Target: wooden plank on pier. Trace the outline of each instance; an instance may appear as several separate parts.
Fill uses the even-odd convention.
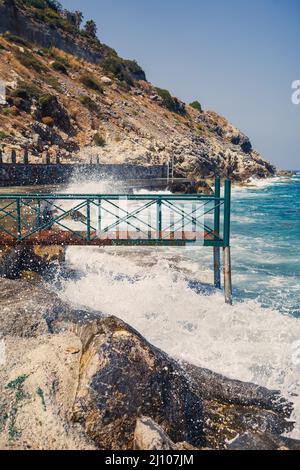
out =
[[[45,230],[20,240],[6,234],[1,234],[0,241],[0,245],[4,245],[13,246],[17,244],[24,245],[56,245],[69,246],[73,245],[78,246],[103,246],[119,244],[122,242],[130,244],[130,242],[138,244],[149,245],[161,244],[174,245],[174,246],[189,243],[204,241],[214,241],[214,235],[206,231],[203,237],[203,232],[181,231],[171,232],[169,231],[161,233],[161,239],[155,230],[147,233],[134,231],[117,231],[104,233],[99,235],[93,230],[90,235],[90,240],[87,240],[87,235],[85,231],[74,233],[64,230],[59,230],[53,229],[51,230]]]

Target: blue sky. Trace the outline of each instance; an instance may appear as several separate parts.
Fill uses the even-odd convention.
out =
[[[86,19],[93,18],[98,26],[100,40],[116,49],[122,57],[136,59],[145,70],[149,81],[161,87],[169,89],[173,94],[188,102],[198,98],[205,109],[212,109],[223,115],[248,135],[257,149],[268,159],[284,168],[300,168],[300,105],[293,105],[291,99],[291,85],[294,80],[300,80],[300,0],[108,0],[62,0],[63,5],[70,10],[80,9]]]

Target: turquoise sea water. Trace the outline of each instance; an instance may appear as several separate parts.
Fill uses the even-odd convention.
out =
[[[232,212],[232,244],[234,296],[238,299],[255,299],[265,307],[271,307],[284,313],[300,317],[300,172],[295,177],[284,179],[277,178],[259,183],[252,188],[233,189]]]

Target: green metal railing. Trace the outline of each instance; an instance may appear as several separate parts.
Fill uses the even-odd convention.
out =
[[[224,291],[226,303],[232,304],[232,293],[230,239],[231,185],[230,180],[225,180],[224,195],[221,196],[220,180],[216,177],[214,193],[210,195],[136,194],[0,194],[0,245],[99,245],[140,245],[144,246],[159,245],[170,245],[181,246],[189,244],[209,246],[213,247],[214,261],[214,286],[221,288],[221,248],[223,248]]]
[[[217,177],[215,184],[215,191],[213,195],[125,194],[0,194],[0,244],[70,244],[99,245],[103,244],[122,245],[183,245],[196,243],[216,247],[225,247],[230,245],[230,181],[226,180],[223,198],[220,192],[220,181]]]

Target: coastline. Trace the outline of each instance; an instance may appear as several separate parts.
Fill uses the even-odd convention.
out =
[[[179,252],[177,257],[172,250],[161,257],[160,264],[155,253],[147,257],[144,253],[142,266],[137,253],[135,257],[130,253],[110,253],[103,250],[93,250],[93,257],[89,249],[79,250],[75,248],[68,251],[67,263],[72,274],[70,278],[57,280],[56,288],[62,301],[67,303],[69,308],[81,309],[83,317],[95,311],[104,312],[107,317],[115,315],[130,325],[152,344],[167,352],[169,356],[221,374],[228,377],[267,386],[270,389],[280,389],[280,384],[284,377],[283,396],[294,402],[295,411],[291,419],[296,419],[296,427],[292,435],[295,439],[300,437],[299,424],[299,404],[294,395],[297,391],[292,381],[293,374],[284,376],[285,371],[293,370],[290,357],[292,344],[296,341],[298,328],[298,319],[288,318],[276,311],[261,308],[256,301],[236,301],[233,307],[224,308],[222,295],[217,292],[208,292],[201,280],[194,284],[194,290],[188,286],[199,268],[195,262],[191,265]],[[27,307],[27,300],[21,297],[20,302],[13,300],[18,306],[18,314],[12,318],[11,328],[22,328],[23,318],[19,313],[37,308],[33,298]],[[16,299],[15,290],[19,284],[19,280],[8,291],[10,297]],[[11,307],[2,312],[4,316],[13,311]],[[180,338],[180,342],[168,341],[175,337]],[[235,391],[231,393],[231,401],[236,399]],[[266,184],[272,183],[272,179],[266,179]],[[282,358],[282,351],[286,352]],[[19,318],[17,325],[15,319]],[[272,331],[272,337],[268,334]]]

